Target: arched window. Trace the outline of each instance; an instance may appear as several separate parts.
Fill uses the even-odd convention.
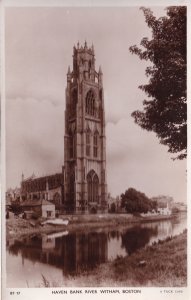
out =
[[[88,202],[97,202],[98,204],[99,200],[99,179],[97,175],[94,170],[92,170],[88,173],[87,178],[87,182],[88,198]]]
[[[91,90],[89,90],[86,96],[86,113],[93,116],[95,115],[95,96],[93,91]]]
[[[93,155],[96,159],[98,156],[98,140],[99,136],[98,132],[95,132],[93,138]]]
[[[89,128],[86,133],[86,155],[89,156],[90,156],[91,144],[91,132]]]

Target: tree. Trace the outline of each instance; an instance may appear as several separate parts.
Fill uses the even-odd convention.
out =
[[[145,213],[154,209],[156,209],[156,200],[155,202],[149,199],[145,194],[140,192],[133,188],[129,188],[125,193],[121,195],[121,206],[122,208],[126,207],[125,208],[128,213]]]
[[[140,44],[143,47],[139,48],[135,45],[130,47],[130,52],[139,56],[141,60],[151,61],[151,65],[147,67],[145,72],[149,80],[148,84],[139,86],[139,88],[145,92],[149,99],[143,101],[143,111],[134,111],[132,114],[136,123],[144,129],[150,131],[154,131],[159,139],[160,143],[168,146],[168,152],[177,154],[176,158],[181,159],[186,158],[187,148],[187,94],[186,89],[187,75],[186,44],[186,7],[182,6],[172,6],[167,8],[167,16],[157,19],[150,9],[142,8],[146,22],[152,33],[152,39],[144,37]]]
[[[111,213],[115,213],[116,211],[116,205],[117,204],[113,203],[111,205],[110,211]]]
[[[20,215],[18,214],[22,213],[22,208],[19,202],[18,201],[14,201],[11,206],[11,211],[16,215]]]

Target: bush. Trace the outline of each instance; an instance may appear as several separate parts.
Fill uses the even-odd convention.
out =
[[[16,215],[20,215],[18,214],[22,213],[22,209],[19,203],[13,203],[11,206],[11,211]]]

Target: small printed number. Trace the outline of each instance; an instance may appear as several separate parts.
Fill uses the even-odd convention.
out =
[[[15,291],[10,291],[10,295],[20,295],[20,291],[14,292]]]

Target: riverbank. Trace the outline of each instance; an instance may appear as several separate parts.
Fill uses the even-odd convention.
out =
[[[96,269],[90,272],[85,273],[75,278],[67,278],[64,283],[55,280],[52,284],[47,278],[43,277],[40,286],[43,287],[62,287],[73,286],[84,287],[82,286],[91,287],[121,287],[133,287],[137,286],[142,287],[185,287],[187,284],[187,234],[186,230],[181,234],[174,237],[168,237],[167,239],[141,249],[129,256],[124,257],[120,257],[113,261],[101,265]]]
[[[20,238],[26,235],[57,232],[65,230],[72,231],[83,231],[89,229],[104,228],[108,228],[115,227],[120,225],[125,226],[137,223],[154,222],[168,219],[173,217],[159,215],[157,216],[148,216],[146,217],[134,216],[130,214],[109,214],[97,215],[70,215],[64,216],[61,218],[69,220],[69,224],[67,226],[63,225],[51,225],[47,224],[43,226],[40,225],[40,221],[28,220],[23,219],[19,218],[12,218],[6,220],[6,235],[7,239],[12,238]]]

